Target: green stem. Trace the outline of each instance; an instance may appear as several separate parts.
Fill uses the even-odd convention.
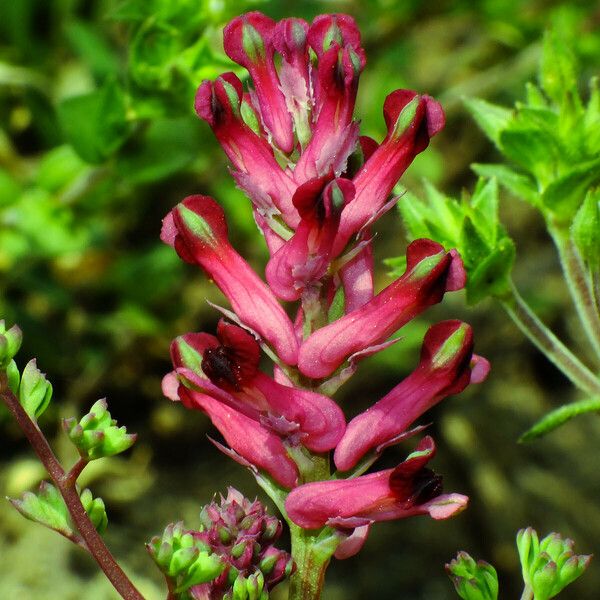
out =
[[[539,319],[521,296],[513,283],[511,287],[512,296],[500,300],[503,307],[521,330],[530,340],[576,387],[590,395],[596,395],[600,393],[600,379],[593,374]]]
[[[80,465],[79,461],[75,466],[71,477],[65,472],[36,423],[31,419],[8,386],[6,373],[0,373],[0,397],[12,414],[34,450],[45,467],[64,500],[72,519],[85,543],[85,547],[89,552],[123,599],[128,600],[145,600],[115,560],[89,518],[83,507],[75,486],[75,479],[74,474],[80,472]]]
[[[292,524],[291,528],[292,555],[296,566],[296,570],[290,579],[288,600],[319,600],[324,582],[325,572],[330,561],[331,555],[318,549],[315,537],[308,532]]]
[[[548,226],[558,251],[562,268],[574,303],[586,334],[598,357],[600,357],[600,316],[598,312],[591,283],[588,277],[582,260],[571,238],[568,228]]]

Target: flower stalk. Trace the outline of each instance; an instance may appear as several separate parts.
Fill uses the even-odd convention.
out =
[[[600,359],[600,313],[596,299],[593,284],[589,277],[583,262],[567,228],[549,225],[549,230],[559,254],[561,264],[569,290],[584,330],[599,361]]]
[[[516,287],[511,282],[510,295],[501,299],[500,303],[519,328],[542,353],[580,390],[591,395],[597,395],[600,391],[600,379],[573,354],[537,316],[522,297]]]

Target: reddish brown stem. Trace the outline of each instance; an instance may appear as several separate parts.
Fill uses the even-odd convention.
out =
[[[80,465],[81,461],[77,463],[69,473],[65,472],[36,423],[31,419],[8,386],[6,373],[0,373],[0,396],[12,414],[31,445],[48,472],[54,484],[61,493],[72,519],[88,550],[114,587],[125,600],[145,600],[117,563],[87,515],[82,505],[75,486],[77,476],[85,465]]]

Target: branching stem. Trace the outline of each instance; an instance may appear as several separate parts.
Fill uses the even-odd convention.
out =
[[[88,550],[112,584],[124,600],[145,600],[115,560],[89,518],[82,505],[75,486],[77,476],[83,468],[80,460],[67,474],[63,469],[40,429],[23,408],[14,394],[9,388],[6,373],[0,372],[0,397],[12,414],[31,445],[48,472],[54,484],[61,493],[72,519]]]

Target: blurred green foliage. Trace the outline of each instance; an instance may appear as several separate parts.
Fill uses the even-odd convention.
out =
[[[103,459],[94,464],[94,488],[106,501],[111,513],[109,543],[137,576],[148,598],[160,598],[160,582],[142,581],[153,572],[142,547],[148,533],[175,519],[186,518],[230,482],[250,493],[254,484],[240,469],[222,459],[203,441],[208,425],[201,415],[189,415],[160,397],[160,377],[167,371],[169,340],[186,331],[210,329],[217,318],[204,299],[218,299],[213,287],[157,240],[162,216],[187,193],[213,194],[225,207],[234,244],[261,269],[267,252],[257,235],[247,200],[235,189],[210,130],[193,115],[193,95],[201,80],[235,68],[222,53],[219,31],[232,15],[257,8],[275,18],[292,15],[310,19],[321,12],[349,12],[362,28],[369,63],[361,81],[357,111],[365,134],[381,139],[385,132],[380,108],[387,93],[405,85],[440,98],[449,116],[447,128],[411,168],[402,182],[418,194],[424,175],[451,197],[475,186],[468,164],[498,162],[498,156],[461,105],[463,95],[511,106],[535,74],[544,30],[551,26],[572,49],[582,68],[580,85],[597,73],[600,62],[599,7],[588,0],[491,0],[424,3],[417,0],[311,0],[293,5],[279,0],[20,0],[0,3],[0,316],[24,329],[23,359],[36,358],[55,385],[55,401],[41,420],[45,428],[56,419],[108,395],[112,414],[141,435],[131,460]],[[559,375],[537,357],[506,322],[483,303],[467,314],[460,298],[432,311],[430,319],[460,317],[474,323],[478,352],[491,358],[495,369],[484,389],[436,408],[441,451],[435,469],[447,475],[447,488],[471,493],[472,508],[457,520],[441,524],[415,520],[375,529],[360,557],[332,565],[327,600],[370,597],[395,598],[402,583],[404,599],[452,598],[442,568],[445,559],[463,547],[492,559],[502,577],[519,569],[507,549],[513,531],[528,522],[543,530],[558,529],[592,550],[600,537],[600,515],[595,502],[600,489],[589,440],[600,437],[600,427],[592,420],[566,427],[564,436],[526,450],[512,444],[525,425],[571,392]],[[115,597],[89,563],[76,561],[65,546],[57,549],[40,533],[20,527],[0,508],[0,596],[42,598]],[[570,336],[577,337],[540,222],[524,205],[503,216],[523,260],[514,269],[540,314]],[[387,391],[416,361],[415,350],[427,325],[422,321],[402,334],[403,341],[365,364],[340,398],[353,415]],[[0,486],[16,496],[43,477],[21,455],[26,449],[15,426],[0,412],[3,439]],[[398,222],[390,215],[376,243],[379,257],[399,255]],[[600,583],[593,570],[573,587],[578,598],[592,598]],[[19,556],[34,555],[38,569],[23,568]],[[71,449],[57,445],[59,454],[72,458]],[[68,569],[77,576],[56,575]]]

